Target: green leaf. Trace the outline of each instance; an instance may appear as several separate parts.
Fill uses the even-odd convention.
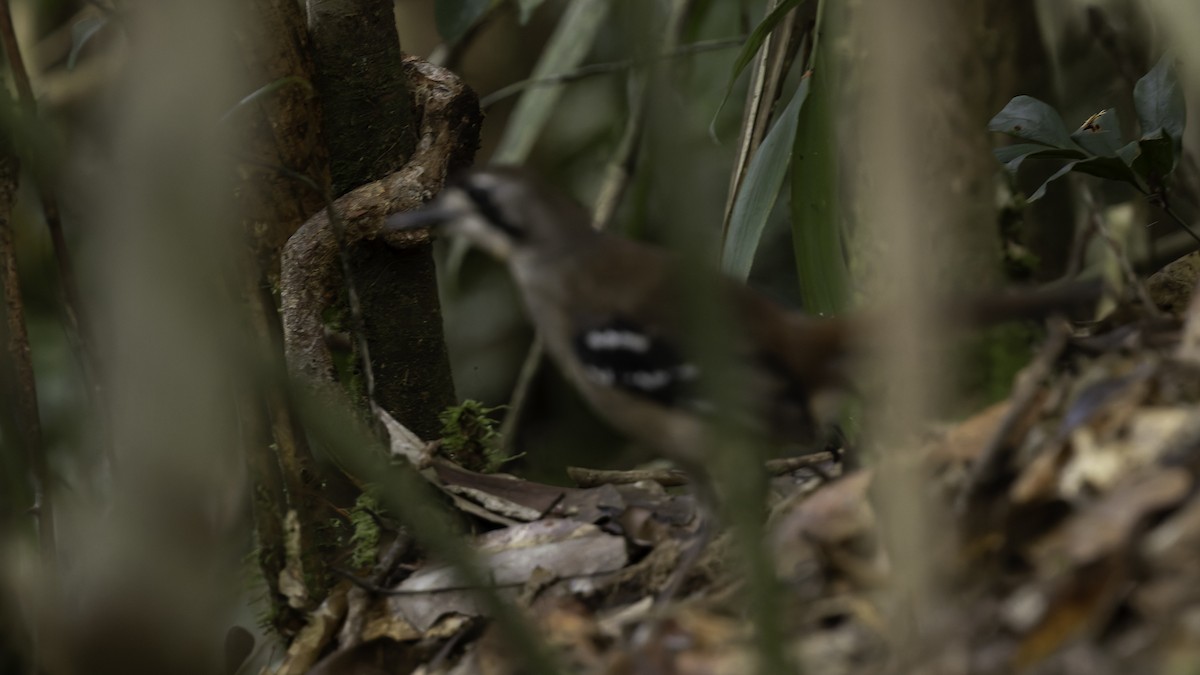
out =
[[[1013,98],[989,123],[988,127],[990,131],[1003,133],[1035,143],[1062,149],[1076,149],[1059,114],[1047,104],[1035,98],[1023,95]]]
[[[1145,136],[1122,149],[1122,157],[1135,174],[1143,180],[1150,190],[1162,185],[1163,179],[1171,173],[1177,164],[1176,141],[1164,133],[1161,128],[1150,134]]]
[[[714,115],[714,121],[726,104],[730,96],[738,78],[760,49],[768,36],[789,11],[806,0],[782,0],[753,30],[734,61],[723,97]]]
[[[1138,178],[1134,171],[1119,158],[1115,157],[1095,157],[1077,163],[1074,167],[1074,171],[1110,180],[1125,182],[1137,188],[1140,186]]]
[[[516,0],[518,9],[518,20],[521,25],[527,24],[533,13],[536,9],[544,3],[544,0]]]
[[[1115,109],[1110,108],[1100,112],[1088,119],[1081,127],[1071,134],[1072,140],[1089,153],[1093,155],[1107,157],[1115,157],[1125,143],[1121,136],[1119,118]]]
[[[1007,164],[1015,160],[1047,150],[1045,146],[1039,144],[1027,143],[1015,143],[1009,145],[1003,146],[993,149],[994,157],[1003,164]]]
[[[72,25],[71,32],[72,41],[67,63],[67,70],[73,70],[80,52],[90,39],[94,37],[109,21],[109,15],[100,15],[81,19]]]
[[[589,53],[613,3],[608,0],[573,0],[563,13],[530,76],[531,80],[549,79],[575,69]],[[520,165],[524,163],[535,142],[559,102],[564,85],[529,88],[521,96],[509,118],[501,138],[492,156],[492,163]]]
[[[810,92],[811,76],[805,75],[792,98],[764,139],[751,161],[735,200],[729,226],[723,246],[722,269],[731,276],[743,281],[747,278],[765,226],[786,176],[792,154],[800,112]]]
[[[793,244],[802,301],[805,310],[815,315],[828,315],[843,311],[847,301],[847,278],[846,257],[842,240],[838,177],[838,150],[836,140],[836,115],[829,71],[818,65],[812,76],[811,92],[801,112],[794,149],[791,176],[791,204]],[[817,57],[817,64],[836,63],[830,59],[822,40]]]
[[[1164,54],[1153,69],[1139,80],[1134,86],[1134,102],[1143,138],[1148,139],[1157,131],[1161,129],[1175,142],[1174,150],[1178,152],[1182,139],[1186,118],[1186,106],[1183,92],[1178,82],[1171,56]]]
[[[1016,174],[1022,162],[1027,158],[1051,159],[1087,159],[1087,154],[1080,150],[1050,148],[1044,145],[1029,143],[1018,143],[994,149],[993,154],[998,161],[1005,165],[1005,169],[1011,174]]]
[[[1048,186],[1053,182],[1068,174],[1079,162],[1073,161],[1066,164],[1048,178],[1038,187],[1036,191],[1027,198],[1028,202],[1036,201],[1042,198],[1046,193]]]
[[[1119,159],[1114,157],[1094,157],[1068,162],[1043,182],[1035,192],[1029,196],[1027,201],[1032,202],[1042,198],[1045,194],[1049,184],[1072,172],[1082,173],[1112,180],[1116,180],[1129,183],[1137,187],[1138,180],[1134,172]]]
[[[446,42],[452,44],[458,42],[466,33],[484,14],[492,4],[492,0],[437,0],[434,8],[435,22],[439,33]]]

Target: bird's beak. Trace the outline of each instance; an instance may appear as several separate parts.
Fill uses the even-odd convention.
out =
[[[435,204],[413,211],[396,213],[389,216],[385,222],[385,227],[392,230],[405,231],[426,228],[433,228],[454,218],[456,214],[450,210]]]

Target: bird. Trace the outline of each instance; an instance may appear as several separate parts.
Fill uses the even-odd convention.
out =
[[[677,463],[694,477],[704,475],[710,452],[711,426],[718,412],[704,396],[715,386],[690,353],[696,319],[687,315],[680,257],[661,247],[592,228],[590,215],[579,203],[547,185],[530,170],[513,167],[489,167],[469,171],[448,182],[440,194],[423,209],[391,215],[386,227],[407,230],[429,226],[439,235],[463,238],[508,266],[527,316],[544,341],[547,354],[597,415],[629,439]],[[734,321],[729,359],[734,365],[744,412],[738,420],[746,432],[788,447],[811,448],[821,439],[834,403],[847,385],[845,358],[853,341],[852,322],[820,319],[787,309],[741,283],[722,277],[713,285]]]
[[[526,313],[558,368],[599,416],[630,440],[676,462],[693,477],[702,477],[710,460],[713,417],[721,413],[705,397],[722,384],[706,381],[706,370],[690,356],[697,320],[688,314],[686,278],[681,257],[662,247],[593,228],[588,210],[524,167],[496,166],[470,169],[449,180],[441,192],[421,209],[389,215],[385,227],[403,230],[429,228],[439,235],[462,238],[508,266]],[[855,358],[895,313],[863,311],[830,317],[815,317],[785,307],[714,269],[716,302],[724,302],[733,324],[728,345],[741,404],[736,422],[745,433],[800,454],[825,447],[847,394],[855,392],[852,374]],[[947,302],[942,311],[953,322],[968,327],[1093,308],[1103,288],[1098,281],[1083,281],[1045,289],[992,294]]]
[[[732,421],[737,433],[753,444],[732,447],[785,448],[795,455],[820,450],[838,436],[836,424],[846,394],[853,392],[854,357],[872,342],[869,337],[897,315],[870,311],[818,318],[782,306],[744,284],[713,271],[702,289],[718,296],[711,301],[726,303],[725,365],[693,358],[698,322],[686,299],[701,290],[689,287],[683,264],[694,263],[661,247],[592,228],[588,211],[525,168],[484,166],[458,175],[423,209],[389,215],[385,227],[402,230],[430,228],[435,234],[462,238],[508,266],[528,318],[541,337],[551,360],[600,417],[635,443],[675,462],[689,478],[695,498],[694,529],[656,602],[671,601],[713,538],[721,501],[712,461],[728,436],[713,431]],[[964,326],[1043,316],[1059,310],[1093,305],[1101,290],[1098,283],[1088,282],[1036,293],[999,294],[949,303],[943,310]],[[737,386],[712,400],[711,394],[732,383]],[[720,407],[733,402],[733,413]]]

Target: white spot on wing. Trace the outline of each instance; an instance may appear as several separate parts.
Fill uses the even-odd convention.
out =
[[[615,373],[611,369],[594,366],[587,366],[585,372],[586,376],[602,386],[612,386],[615,381]]]
[[[662,369],[650,371],[636,371],[629,374],[628,378],[630,383],[635,387],[644,391],[656,391],[665,387],[671,383],[672,377],[671,372]]]
[[[628,330],[612,329],[590,330],[585,336],[585,343],[588,348],[594,351],[628,350],[637,353],[646,353],[650,348],[650,339],[645,335]]]

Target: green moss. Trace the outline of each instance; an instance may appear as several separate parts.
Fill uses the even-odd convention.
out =
[[[353,549],[351,555],[351,564],[356,568],[367,567],[374,564],[377,559],[380,540],[380,528],[376,514],[381,510],[375,498],[364,492],[357,499],[355,505],[350,511],[349,518],[353,531],[349,542]]]
[[[959,410],[960,414],[1003,399],[1009,395],[1016,374],[1028,364],[1033,354],[1034,347],[1043,331],[1034,323],[1012,323],[991,328],[978,338],[971,340],[964,350],[965,357],[959,370],[959,384],[972,395],[961,399],[969,406],[964,410]]]
[[[365,381],[362,374],[360,359],[357,350],[352,342],[347,348],[330,345],[331,360],[338,380],[343,385],[353,401],[365,404],[366,392]],[[334,333],[348,334],[353,342],[353,334],[349,327],[349,314],[344,298],[343,301],[325,308],[322,313],[322,322],[326,329]]]
[[[495,472],[504,461],[501,438],[496,428],[496,421],[489,415],[499,408],[487,408],[477,401],[468,400],[460,405],[446,408],[438,417],[442,427],[442,451],[453,461],[467,469],[487,473]]]

